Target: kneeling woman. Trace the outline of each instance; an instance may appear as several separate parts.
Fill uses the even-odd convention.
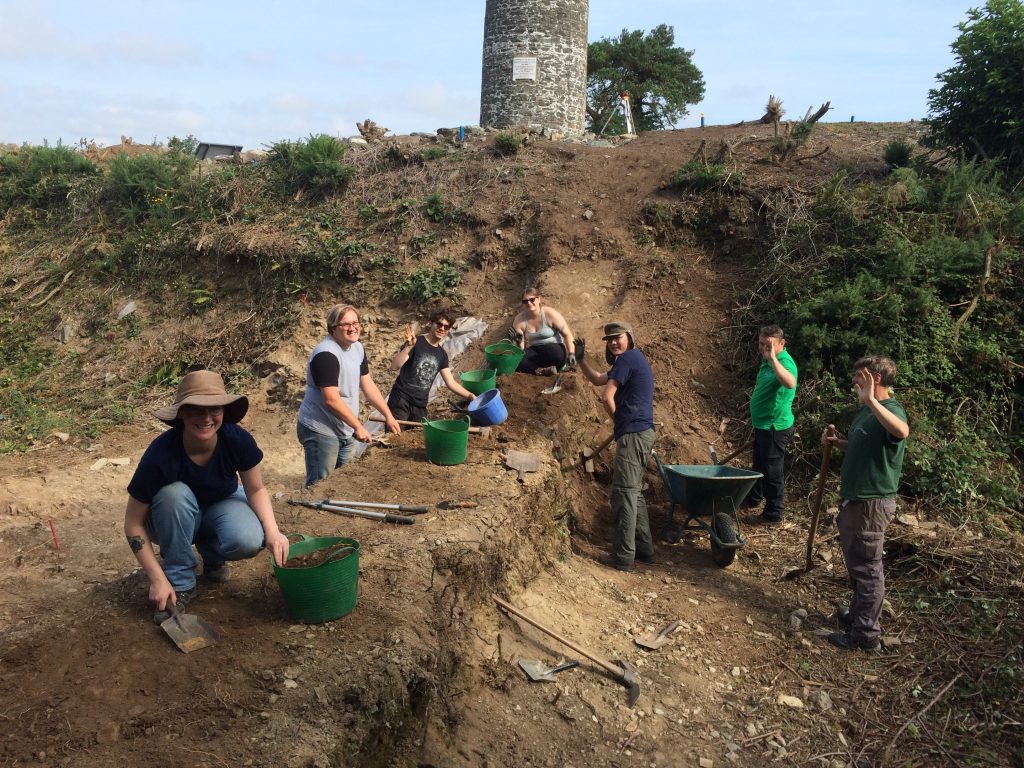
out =
[[[575,346],[572,331],[561,313],[553,308],[545,305],[536,289],[529,288],[523,292],[522,300],[523,310],[516,315],[513,321],[513,332],[519,345],[526,351],[517,371],[550,376],[566,365],[574,369],[576,365]]]
[[[251,435],[237,424],[249,409],[247,397],[227,394],[220,374],[204,370],[186,374],[179,384],[174,403],[152,414],[172,428],[158,436],[147,448],[129,485],[124,530],[129,544],[149,579],[149,598],[156,606],[155,623],[169,618],[171,603],[181,609],[197,595],[195,545],[203,559],[203,575],[213,583],[228,581],[228,561],[253,557],[266,545],[280,567],[284,565],[289,547],[288,538],[279,530],[259,466],[264,456]],[[162,563],[158,561],[151,543],[159,544]]]

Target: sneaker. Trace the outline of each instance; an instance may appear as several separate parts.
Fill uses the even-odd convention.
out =
[[[219,564],[208,564],[204,563],[203,575],[206,580],[212,583],[219,584],[227,583],[230,578],[230,566],[229,562],[225,561]]]
[[[597,558],[597,561],[604,566],[616,569],[628,573],[633,572],[634,568],[633,564],[628,564],[622,563],[612,554],[605,554]]]
[[[198,593],[197,587],[195,585],[188,590],[176,592],[176,606],[179,612],[182,612],[189,603],[197,597]],[[169,610],[157,611],[154,613],[153,620],[154,624],[160,625],[173,615]]]
[[[536,369],[535,373],[539,376],[554,376],[557,372],[557,366],[549,366],[547,367],[541,367]]]
[[[880,649],[881,641],[877,638],[858,640],[853,639],[849,633],[830,633],[827,638],[829,642],[838,647],[847,650],[854,650],[858,649],[868,651],[876,651]]]

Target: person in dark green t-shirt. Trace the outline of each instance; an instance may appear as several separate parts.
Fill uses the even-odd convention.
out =
[[[822,435],[822,445],[835,445],[847,451],[841,469],[840,506],[837,524],[845,561],[854,592],[848,610],[840,609],[838,617],[847,631],[828,635],[828,640],[840,648],[873,650],[879,647],[882,632],[879,623],[884,597],[885,584],[882,558],[885,532],[895,513],[895,501],[909,429],[905,409],[890,396],[889,387],[895,382],[896,364],[887,357],[876,356],[859,359],[855,364],[853,381],[862,406],[853,419],[846,439],[839,438],[831,424]]]
[[[754,429],[753,470],[762,473],[763,477],[753,487],[743,503],[749,508],[757,508],[764,502],[764,511],[749,521],[757,523],[780,523],[784,513],[784,470],[785,450],[794,433],[794,419],[792,404],[795,397],[798,373],[796,364],[787,350],[783,330],[777,325],[769,325],[760,329],[758,341],[759,351],[762,358],[750,402],[751,423]]]

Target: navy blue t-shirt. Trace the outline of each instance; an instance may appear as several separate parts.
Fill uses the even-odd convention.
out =
[[[614,398],[616,408],[614,418],[614,434],[617,441],[623,434],[641,432],[654,428],[653,409],[654,381],[653,371],[643,354],[638,349],[633,348],[618,356],[608,374],[608,378],[619,383]]]
[[[207,466],[198,466],[186,454],[183,443],[183,427],[176,426],[157,437],[148,447],[140,461],[127,490],[132,497],[145,504],[150,504],[158,491],[165,486],[178,481],[184,482],[194,493],[199,504],[205,506],[221,500],[235,492],[238,486],[237,473],[246,471],[258,465],[263,460],[263,453],[249,432],[234,424],[223,424],[219,430],[217,445]]]

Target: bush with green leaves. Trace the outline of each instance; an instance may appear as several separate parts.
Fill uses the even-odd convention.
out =
[[[190,182],[194,159],[178,152],[148,152],[133,156],[121,151],[109,164],[104,185],[104,198],[113,205],[123,219],[135,223],[150,217],[164,221],[171,221],[186,217],[175,199]]]
[[[423,266],[418,268],[403,278],[394,286],[393,293],[396,299],[421,303],[434,299],[445,298],[456,300],[461,298],[458,288],[462,280],[462,271],[456,263],[446,259],[434,268]]]
[[[36,208],[47,208],[65,202],[74,184],[81,179],[97,175],[99,170],[95,164],[79,152],[59,144],[53,147],[46,145],[39,147],[24,146],[16,150],[0,153],[0,212],[16,205],[26,204]]]
[[[669,186],[676,188],[696,192],[712,189],[738,186],[742,180],[740,174],[730,171],[727,166],[721,163],[710,163],[697,160],[691,160],[675,171],[670,179]]]
[[[883,151],[883,159],[890,168],[901,168],[911,166],[912,146],[906,139],[896,138],[887,143]]]
[[[267,165],[287,194],[292,195],[301,194],[314,199],[321,199],[344,190],[355,174],[355,168],[343,162],[347,146],[339,140],[324,133],[294,142],[284,141],[274,143],[267,159]]]
[[[521,147],[522,143],[521,139],[515,134],[508,132],[502,132],[495,135],[494,146],[495,150],[501,155],[506,156],[512,156],[518,153]]]
[[[960,35],[951,45],[955,60],[954,66],[937,76],[942,86],[928,92],[929,116],[925,121],[930,131],[923,143],[936,148],[952,148],[967,158],[998,161],[1005,170],[1019,174],[1024,168],[1024,37],[1024,5],[1018,0],[987,0],[983,8],[969,8],[966,21],[959,24]]]
[[[912,168],[899,169],[883,187],[853,186],[841,175],[821,187],[813,205],[776,210],[780,235],[763,264],[755,302],[740,315],[746,334],[770,317],[786,329],[792,351],[802,370],[798,430],[816,436],[829,421],[845,429],[859,405],[849,386],[852,362],[867,354],[889,354],[901,369],[894,394],[906,407],[912,424],[902,490],[955,519],[1002,520],[1023,528],[1020,454],[1024,451],[1024,372],[1016,361],[1024,359],[1024,294],[1019,277],[1024,266],[1024,198],[993,167],[967,164],[922,178]]]

